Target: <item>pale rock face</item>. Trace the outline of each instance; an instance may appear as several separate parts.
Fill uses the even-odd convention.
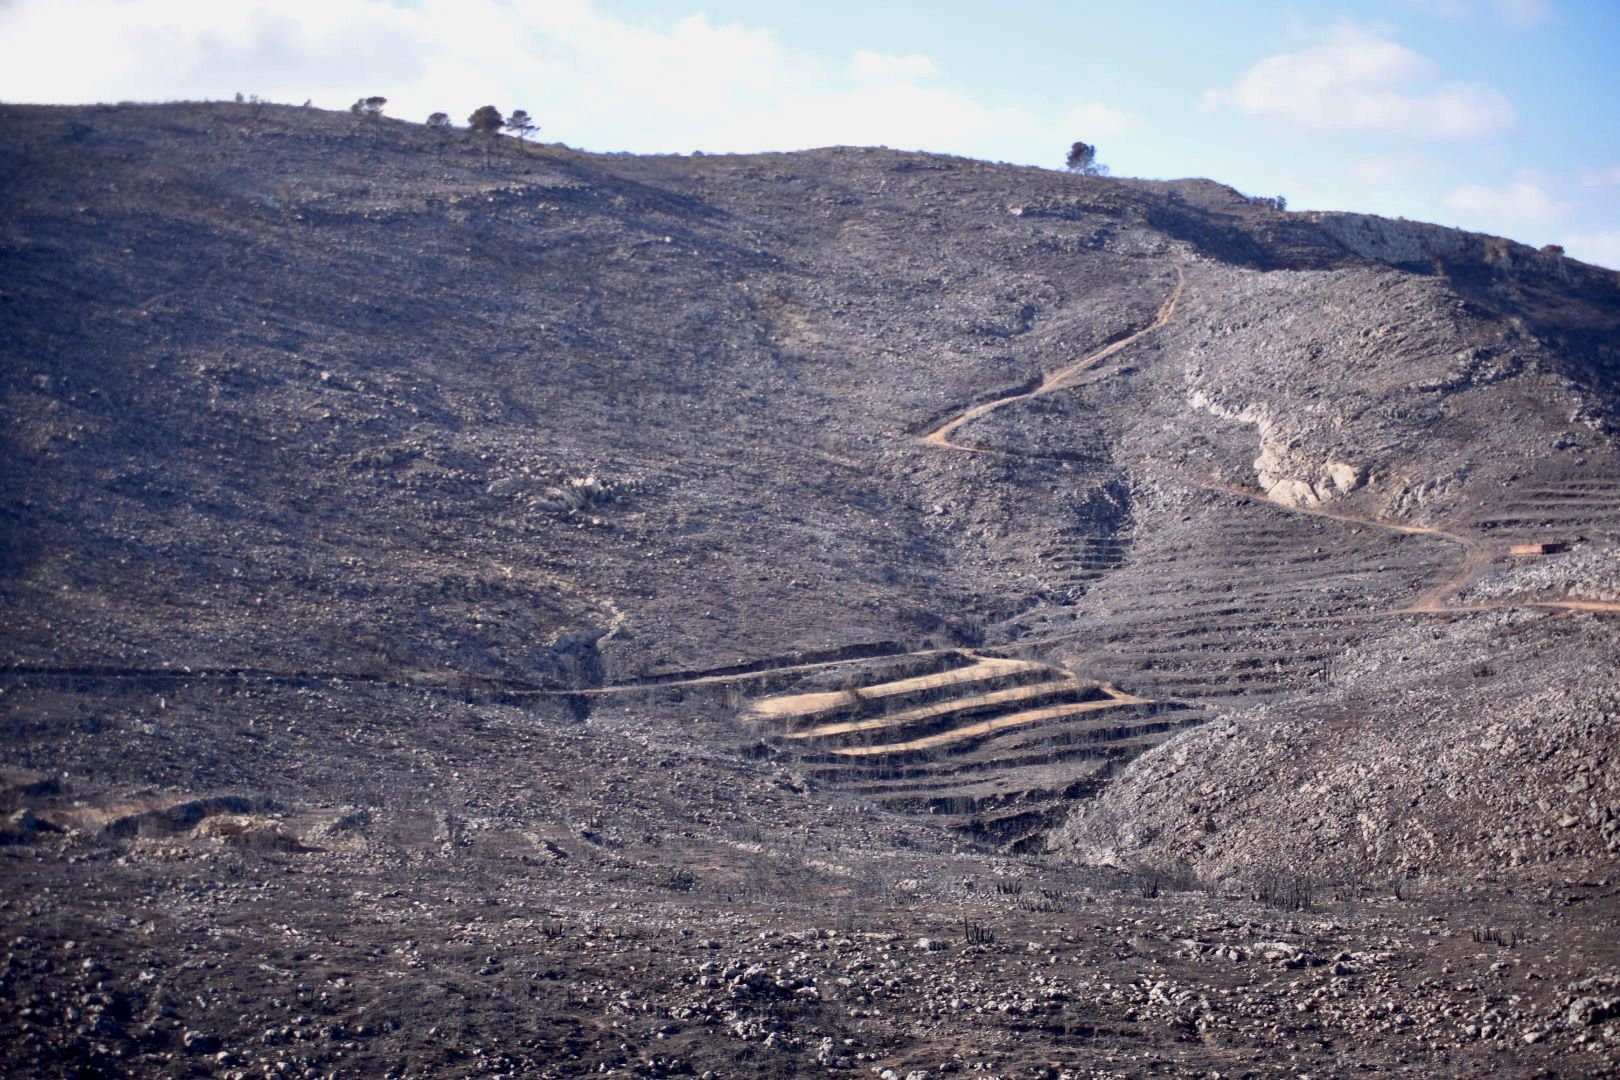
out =
[[[1301,470],[1300,453],[1289,451],[1284,440],[1279,437],[1277,424],[1263,405],[1251,404],[1239,410],[1220,405],[1199,389],[1189,396],[1189,404],[1223,418],[1255,425],[1262,447],[1253,462],[1258,487],[1273,501],[1288,507],[1315,507],[1329,502],[1362,486],[1365,477],[1359,467],[1343,461],[1331,461]]]
[[[1470,234],[1421,222],[1388,219],[1364,214],[1328,212],[1313,214],[1313,218],[1320,226],[1349,250],[1364,257],[1393,264],[1419,264],[1438,258],[1453,258],[1466,249],[1471,239]]]
[[[1315,506],[1319,500],[1313,485],[1290,475],[1274,442],[1269,438],[1271,426],[1268,422],[1259,425],[1262,442],[1262,451],[1253,463],[1259,486],[1271,500],[1287,506]]]
[[[1294,507],[1316,507],[1330,502],[1357,489],[1364,482],[1360,469],[1345,462],[1329,462],[1320,467],[1312,481],[1282,474],[1276,461],[1276,456],[1268,448],[1255,463],[1261,486],[1271,500],[1285,506]]]
[[[1347,494],[1359,488],[1363,481],[1361,470],[1355,466],[1344,462],[1329,462],[1326,466],[1326,471],[1336,490],[1341,494]]]
[[[1265,490],[1269,499],[1282,505],[1292,507],[1314,507],[1323,502],[1316,488],[1305,481],[1291,478],[1280,480]]]

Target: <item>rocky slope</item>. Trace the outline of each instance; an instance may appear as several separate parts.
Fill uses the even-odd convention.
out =
[[[1017,1075],[1606,1073],[1620,1052],[1619,856],[1620,449],[1615,440],[1620,275],[1496,238],[1357,215],[1278,213],[1210,180],[1120,181],[871,148],[721,158],[601,156],[273,105],[0,109],[0,620],[7,1024],[0,1057],[15,1074],[744,1073],[840,1070]]]

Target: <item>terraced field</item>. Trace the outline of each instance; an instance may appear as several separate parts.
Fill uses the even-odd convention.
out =
[[[1447,578],[1460,558],[1457,545],[1439,537],[1400,534],[1373,526],[1300,513],[1230,493],[1200,489],[1189,497],[1190,520],[1182,530],[1143,536],[1122,568],[1096,587],[1091,597],[1104,613],[1090,612],[1079,621],[1085,670],[1160,699],[1209,702],[1240,696],[1266,696],[1310,690],[1328,677],[1335,657],[1366,633],[1370,620],[1387,617],[1410,604],[1430,583]],[[1203,529],[1198,522],[1218,518],[1224,527]]]
[[[1117,535],[1089,535],[1076,528],[1060,533],[1053,547],[1039,553],[1038,581],[1060,604],[1076,603],[1094,583],[1123,565],[1130,548],[1129,538]]]
[[[763,697],[750,701],[744,716],[775,747],[796,757],[818,785],[870,800],[884,809],[941,816],[951,826],[1021,849],[1038,843],[1042,828],[1063,811],[1061,801],[1086,793],[1122,762],[1202,717],[1201,713],[1156,702],[1046,663],[961,650],[929,659],[927,672],[898,674],[891,661],[837,687]]]
[[[1620,478],[1584,478],[1579,480],[1545,481],[1509,493],[1501,502],[1480,507],[1470,525],[1481,533],[1504,542],[1553,541],[1566,542],[1582,537],[1592,540],[1620,541]]]

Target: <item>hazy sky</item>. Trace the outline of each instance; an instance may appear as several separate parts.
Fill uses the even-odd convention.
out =
[[[339,109],[365,93],[389,96],[388,114],[416,121],[439,109],[460,120],[480,104],[528,108],[548,139],[592,150],[712,152],[873,143],[1056,167],[1073,139],[1092,141],[1116,174],[1152,177],[1209,176],[1255,194],[1285,194],[1291,207],[1365,210],[1500,233],[1532,244],[1563,243],[1572,255],[1620,269],[1620,0],[1356,0],[1352,2],[1149,0],[882,3],[842,0],[780,6],[731,0],[0,0],[0,101],[59,102],[228,98],[236,92]]]

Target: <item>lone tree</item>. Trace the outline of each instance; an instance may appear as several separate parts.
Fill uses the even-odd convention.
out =
[[[353,115],[374,118],[380,117],[387,102],[387,98],[382,96],[370,96],[359,99],[351,105],[350,110]]]
[[[524,142],[528,136],[538,130],[538,126],[534,124],[530,116],[525,110],[517,109],[506,119],[504,124],[505,130],[516,135],[520,141],[520,152],[527,152],[522,149]]]
[[[437,143],[436,158],[442,159],[445,145],[448,141],[451,128],[451,120],[446,112],[433,112],[427,119],[426,125],[437,137]]]
[[[1107,166],[1096,163],[1096,147],[1077,140],[1070,147],[1066,161],[1066,169],[1073,173],[1089,176],[1106,176],[1109,170]]]
[[[484,105],[475,110],[468,118],[468,126],[470,130],[488,136],[485,148],[485,164],[488,164],[494,140],[502,128],[504,119],[500,111],[493,105]]]
[[[471,130],[492,135],[499,132],[504,123],[504,119],[500,111],[494,105],[484,105],[475,110],[468,118],[468,126]]]

